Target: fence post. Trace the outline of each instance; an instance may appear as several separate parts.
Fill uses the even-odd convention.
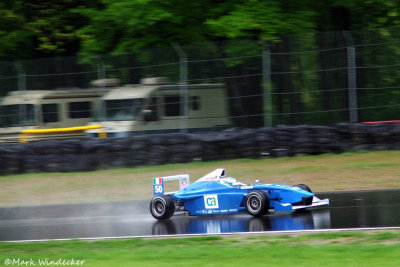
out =
[[[345,32],[345,35],[348,46],[347,47],[347,59],[348,81],[348,92],[349,114],[349,118],[350,122],[358,122],[358,106],[357,99],[356,68],[356,59],[355,48],[352,36],[350,32]]]
[[[262,57],[262,69],[263,69],[262,73],[263,81],[262,88],[263,86],[263,103],[264,123],[264,127],[271,127],[272,125],[272,109],[271,86],[271,59],[269,46],[268,46],[265,42],[263,46]]]
[[[15,63],[15,67],[17,71],[18,75],[18,91],[24,91],[27,89],[26,82],[26,74],[23,68],[23,66],[21,62],[19,61]],[[23,123],[26,123],[27,119],[26,105],[18,105],[19,107],[19,125],[23,127]]]
[[[23,68],[22,63],[18,61],[18,62],[15,63],[15,67],[17,71],[18,75],[18,91],[25,91],[27,87],[26,86],[26,74]]]
[[[181,112],[180,125],[180,132],[185,133],[187,133],[187,106],[188,100],[187,73],[187,56],[179,45],[175,43],[172,45],[179,57],[179,77],[180,99],[180,108]]]
[[[101,57],[99,56],[95,58],[97,67],[97,78],[98,80],[102,80],[106,78],[106,73],[103,61]],[[101,105],[100,104],[99,112],[98,114],[99,118],[105,118],[105,114],[106,114],[105,110],[105,106]],[[101,95],[101,91],[104,90],[105,86],[105,83],[102,83],[102,86],[98,86],[99,96]],[[101,131],[99,131],[99,137],[100,135],[103,136],[99,138],[103,138],[104,135],[101,134]]]
[[[102,60],[100,56],[98,57],[96,57],[97,65],[97,79],[102,80],[100,79],[105,79],[106,75],[105,72],[105,68]]]

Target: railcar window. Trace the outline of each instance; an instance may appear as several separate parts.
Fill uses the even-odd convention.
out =
[[[166,96],[164,97],[165,111],[165,116],[180,116],[181,114],[180,101],[180,97],[178,96]]]
[[[85,102],[72,102],[68,103],[69,115],[69,117],[72,119],[83,118],[90,118],[91,116],[92,111],[91,102],[87,101]]]
[[[59,120],[59,104],[42,104],[42,113],[43,123],[58,122]]]
[[[0,106],[0,127],[9,127],[26,126],[35,125],[35,111],[34,105],[30,104],[16,104],[14,105],[8,105]]]
[[[190,105],[192,110],[200,110],[201,106],[200,105],[200,97],[198,96],[191,96],[190,99]]]
[[[105,101],[105,112],[106,120],[116,121],[131,120],[136,120],[141,109],[144,100],[141,97],[136,99],[130,99],[108,100]]]

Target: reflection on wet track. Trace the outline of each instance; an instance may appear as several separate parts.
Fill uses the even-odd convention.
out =
[[[0,240],[27,240],[50,239],[113,237],[187,234],[208,234],[250,232],[300,230],[328,229],[400,226],[400,190],[383,190],[381,191],[344,192],[317,194],[322,198],[330,198],[331,206],[291,213],[271,213],[261,217],[255,218],[244,212],[235,215],[195,216],[178,215],[164,221],[155,221],[148,212],[149,201],[134,201],[88,204],[24,207],[0,208]]]
[[[228,233],[249,232],[272,231],[299,230],[310,230],[315,229],[330,228],[330,213],[328,209],[317,211],[305,211],[293,213],[277,214],[271,214],[260,217],[252,217],[245,213],[232,216],[227,215],[215,216],[196,217],[182,216],[176,217],[171,220],[158,221],[153,224],[152,235],[195,234],[209,234]]]

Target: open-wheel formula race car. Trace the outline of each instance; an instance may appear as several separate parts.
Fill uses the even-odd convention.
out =
[[[212,172],[204,176],[190,185],[188,174],[153,178],[153,188],[154,196],[150,204],[150,211],[153,217],[157,219],[167,219],[174,215],[175,211],[187,213],[190,215],[209,215],[237,213],[245,209],[251,216],[262,216],[272,209],[276,212],[290,212],[301,209],[325,205],[329,205],[329,199],[322,200],[315,196],[307,185],[301,184],[292,186],[277,184],[263,184],[258,182],[248,185],[238,182],[235,178],[227,177],[224,169],[217,169]],[[179,180],[180,191],[168,193],[164,192],[164,183],[173,180]]]

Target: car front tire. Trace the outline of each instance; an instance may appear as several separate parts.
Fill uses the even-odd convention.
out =
[[[247,196],[245,200],[246,209],[249,214],[256,217],[261,216],[267,213],[269,208],[269,199],[268,195],[264,192],[259,190],[254,190],[256,191],[251,191]]]
[[[296,187],[306,191],[312,193],[312,191],[309,186],[308,186],[305,184],[299,184],[295,185],[292,187]]]

